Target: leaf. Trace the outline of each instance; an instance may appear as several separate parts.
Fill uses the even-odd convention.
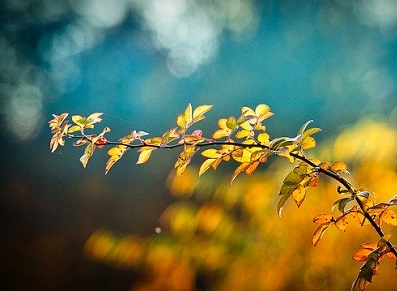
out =
[[[182,175],[185,170],[187,166],[191,161],[192,158],[196,151],[196,147],[193,145],[184,144],[184,150],[179,154],[178,159],[174,166],[175,167],[177,176],[178,176]]]
[[[221,139],[219,138],[230,136],[230,135],[232,132],[232,131],[227,125],[227,120],[226,118],[222,118],[218,120],[218,125],[219,129],[216,131],[215,132],[212,136],[213,139]]]
[[[201,154],[203,156],[207,158],[211,158],[216,159],[222,157],[222,154],[216,149],[208,149],[204,150]]]
[[[274,115],[271,111],[270,113],[270,107],[268,105],[264,104],[260,104],[256,106],[255,110],[255,114],[258,118],[260,122],[261,121],[270,117]]]
[[[226,120],[226,125],[228,128],[233,130],[236,129],[237,125],[236,118],[232,116],[230,117]]]
[[[73,125],[75,126],[71,126],[68,130],[68,133],[72,133],[74,132],[81,131],[81,127],[77,125]]]
[[[99,117],[104,113],[92,113],[94,114],[90,114],[87,118],[87,120],[88,124],[92,124],[97,123],[102,121],[103,120]]]
[[[216,161],[216,159],[212,158],[208,158],[210,159],[205,160],[200,167],[199,172],[199,177],[207,171]]]
[[[302,139],[302,137],[304,132],[309,124],[313,122],[313,120],[310,120],[306,122],[300,129],[297,134],[297,136],[301,136]]]
[[[356,261],[366,261],[368,259],[368,255],[373,251],[372,249],[364,248],[358,251],[353,255],[352,259]]]
[[[53,114],[53,119],[49,121],[49,126],[53,134],[50,140],[50,148],[51,152],[55,151],[59,145],[64,146],[65,142],[63,138],[67,133],[69,127],[68,122],[68,120],[64,120],[68,117],[68,113],[64,113],[60,115],[57,115]]]
[[[95,144],[91,143],[89,143],[85,149],[84,154],[85,155],[81,156],[80,160],[84,168],[85,168],[87,164],[89,159],[91,158],[96,147]]]
[[[316,246],[321,239],[323,235],[327,229],[331,224],[332,223],[327,223],[319,226],[315,231],[312,236],[311,241],[314,246]]]
[[[189,103],[186,108],[184,112],[184,118],[186,122],[186,127],[187,127],[193,122],[192,105]]]
[[[107,154],[110,156],[106,164],[105,171],[105,175],[108,173],[111,168],[129,149],[126,145],[122,145],[120,144],[108,150]],[[120,143],[127,144],[131,144],[136,138],[134,131],[130,134],[125,136],[120,139],[119,140]]]
[[[85,127],[84,126],[87,122],[86,118],[79,115],[73,115],[72,117],[72,121],[76,124],[81,127]]]
[[[175,126],[174,128],[167,130],[162,136],[162,144],[167,144],[180,137],[181,136],[177,133],[177,129]]]
[[[205,141],[205,138],[204,138],[199,135],[195,135],[191,134],[193,135],[185,135],[183,138],[184,142],[190,144],[197,144],[197,143]]]
[[[393,210],[387,209],[388,210],[384,210],[381,214],[380,217],[384,223],[394,226],[397,226],[397,216],[395,212]]]
[[[349,221],[349,214],[345,214],[336,219],[335,226],[340,230],[345,232]]]
[[[303,150],[310,149],[316,147],[316,142],[314,138],[310,136],[308,137],[307,137],[302,141],[301,145],[301,149]]]
[[[332,214],[319,214],[321,215],[317,215],[314,219],[313,217],[313,222],[317,224],[327,224],[335,221]]]
[[[338,210],[342,213],[346,212],[345,211],[345,208],[347,204],[348,202],[349,204],[349,202],[354,200],[354,198],[344,198],[340,199],[334,202],[333,206],[332,207],[332,211],[336,205],[337,207],[338,205]]]
[[[298,173],[296,173],[295,169],[289,173],[284,180],[281,188],[279,194],[281,197],[278,204],[277,211],[279,215],[280,216],[285,203],[298,186],[302,179]]]
[[[142,150],[142,147],[139,151],[138,162],[137,160],[136,164],[141,164],[146,163],[149,159],[152,153],[156,148],[148,148],[144,147],[146,148]]]
[[[332,172],[336,173],[340,172],[344,173],[348,173],[349,174],[348,170],[347,172],[347,167],[345,163],[341,161],[337,161],[337,162],[332,163],[330,168]]]
[[[306,195],[306,190],[308,189],[300,184],[299,183],[297,187],[292,193],[292,195],[291,195],[297,206],[300,207],[304,200]]]
[[[235,170],[232,176],[231,183],[233,182],[238,175],[242,172],[246,170],[250,167],[250,163],[243,163],[239,165]]]
[[[193,116],[192,109],[192,105],[189,103],[186,108],[184,112],[184,113],[178,115],[176,123],[180,129],[178,132],[180,134],[184,134],[193,122]]]
[[[269,146],[269,134],[265,133],[260,133],[257,138],[261,145]]]
[[[206,113],[213,108],[213,105],[201,105],[194,109],[193,114],[193,122],[196,122],[205,118],[204,115]]]

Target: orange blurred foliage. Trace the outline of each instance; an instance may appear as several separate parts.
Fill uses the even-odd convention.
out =
[[[199,179],[197,175],[197,169],[191,166],[179,178],[173,171],[166,181],[170,191],[179,201],[168,207],[160,218],[160,228],[150,237],[145,238],[134,236],[118,237],[109,231],[99,230],[90,237],[86,244],[86,253],[95,259],[115,265],[140,270],[144,279],[131,286],[131,290],[340,290],[348,290],[357,275],[360,265],[351,259],[363,242],[380,240],[370,226],[360,226],[355,221],[346,226],[346,232],[333,228],[329,229],[316,247],[311,245],[311,236],[317,226],[311,222],[317,214],[330,212],[333,202],[341,197],[336,191],[337,183],[327,178],[321,177],[317,187],[310,190],[305,201],[299,209],[291,201],[287,202],[282,218],[278,217],[276,210],[278,195],[284,177],[291,169],[291,165],[280,159],[263,170],[250,176],[240,176],[230,188],[230,175],[226,177],[219,172],[208,172]],[[364,187],[375,192],[377,201],[385,201],[397,192],[397,131],[387,124],[371,120],[362,120],[354,126],[346,129],[333,141],[326,141],[309,155],[329,161],[341,160],[345,161],[351,174],[348,179],[359,187]],[[382,260],[378,276],[367,290],[389,290],[397,285],[393,262]],[[396,229],[385,225],[385,230],[396,237]]]

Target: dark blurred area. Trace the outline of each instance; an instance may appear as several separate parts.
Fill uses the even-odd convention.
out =
[[[214,108],[202,123],[203,129],[210,134],[215,128],[217,118],[239,114],[241,105],[253,107],[260,103],[267,103],[276,114],[266,124],[271,135],[293,135],[305,121],[315,119],[315,125],[324,129],[320,139],[337,134],[341,129],[363,117],[373,117],[397,125],[397,70],[397,2],[392,0],[325,1],[185,0],[2,0],[0,4],[0,159],[3,165],[1,175],[0,228],[2,290],[127,290],[139,277],[136,272],[96,263],[84,255],[84,245],[90,235],[99,228],[109,229],[116,233],[146,236],[154,234],[160,214],[172,200],[164,184],[173,166],[177,153],[158,154],[145,165],[135,166],[137,155],[131,151],[105,176],[106,151],[96,153],[85,170],[80,163],[81,148],[61,147],[52,155],[48,147],[50,136],[47,122],[53,114],[67,113],[85,115],[95,112],[103,112],[103,125],[111,128],[108,138],[117,139],[133,130],[143,130],[155,136],[174,126],[176,116],[188,105],[213,104]]]

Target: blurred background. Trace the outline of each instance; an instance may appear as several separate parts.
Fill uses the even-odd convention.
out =
[[[195,166],[180,179],[174,179],[172,169],[178,152],[155,153],[148,163],[135,167],[137,154],[130,151],[105,177],[106,150],[96,152],[85,170],[79,163],[82,148],[64,147],[51,154],[49,150],[50,133],[47,121],[55,114],[66,112],[85,116],[94,112],[103,112],[103,125],[112,128],[107,138],[115,140],[135,130],[143,130],[155,136],[174,126],[176,117],[188,105],[213,104],[214,108],[200,126],[208,137],[216,128],[216,119],[239,114],[241,106],[255,107],[259,103],[268,104],[276,115],[265,122],[271,136],[293,136],[304,122],[311,119],[324,131],[317,136],[319,147],[310,155],[331,160],[341,159],[348,163],[352,181],[375,191],[379,200],[386,200],[397,192],[397,2],[393,0],[323,1],[189,0],[2,0],[0,4],[0,150],[3,169],[1,173],[0,232],[0,265],[4,290],[222,290],[348,290],[361,265],[350,258],[361,242],[378,240],[369,227],[360,229],[354,222],[345,234],[332,228],[317,247],[311,246],[310,237],[316,227],[311,220],[316,214],[328,212],[336,199],[335,184],[325,181],[307,200],[299,210],[291,203],[287,204],[282,220],[276,214],[279,187],[291,167],[286,160],[261,168],[251,177],[240,176],[231,188],[228,184],[233,167],[223,166],[216,172],[208,172],[198,181]],[[385,259],[372,287],[388,290],[397,284],[393,263]],[[196,165],[203,161],[197,156]]]

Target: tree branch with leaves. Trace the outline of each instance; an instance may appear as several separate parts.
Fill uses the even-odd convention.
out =
[[[192,129],[193,125],[205,118],[205,114],[212,109],[212,105],[202,105],[193,109],[190,103],[183,112],[176,117],[176,125],[159,136],[147,138],[148,132],[135,130],[116,141],[110,141],[104,136],[111,130],[107,126],[98,134],[87,132],[100,122],[102,113],[94,113],[86,117],[75,115],[71,117],[72,125],[68,119],[68,113],[54,115],[49,124],[52,134],[50,148],[53,153],[59,146],[65,146],[65,139],[76,139],[73,146],[86,146],[80,160],[84,168],[95,151],[106,146],[112,146],[107,152],[109,156],[105,169],[105,175],[128,150],[136,149],[139,154],[136,164],[145,164],[156,150],[171,149],[182,149],[174,166],[177,175],[182,175],[196,153],[200,152],[204,160],[199,169],[198,175],[201,176],[211,168],[215,171],[222,162],[235,161],[238,165],[232,175],[231,184],[242,171],[249,175],[253,173],[260,164],[266,163],[270,156],[279,156],[287,158],[294,167],[286,176],[280,189],[277,210],[280,217],[286,202],[291,198],[299,208],[304,201],[309,187],[316,187],[321,176],[327,176],[340,184],[336,190],[337,196],[343,196],[334,202],[331,210],[338,209],[339,215],[331,213],[317,215],[312,221],[319,225],[312,236],[312,245],[318,244],[324,233],[332,225],[344,232],[350,220],[355,220],[362,226],[370,224],[379,238],[377,242],[368,242],[361,244],[361,249],[352,256],[354,260],[363,262],[357,277],[352,285],[352,289],[364,290],[377,274],[380,260],[386,256],[393,260],[397,258],[397,250],[391,241],[391,235],[383,233],[382,222],[397,227],[397,214],[391,208],[397,205],[397,195],[386,202],[376,202],[375,194],[369,190],[355,187],[344,175],[349,174],[346,164],[341,161],[331,162],[306,157],[306,151],[317,146],[313,135],[322,130],[318,128],[309,128],[311,121],[306,122],[300,129],[295,137],[280,137],[271,139],[263,122],[273,115],[268,105],[260,104],[254,109],[243,106],[240,115],[218,119],[218,129],[209,137],[205,137],[200,129]]]

